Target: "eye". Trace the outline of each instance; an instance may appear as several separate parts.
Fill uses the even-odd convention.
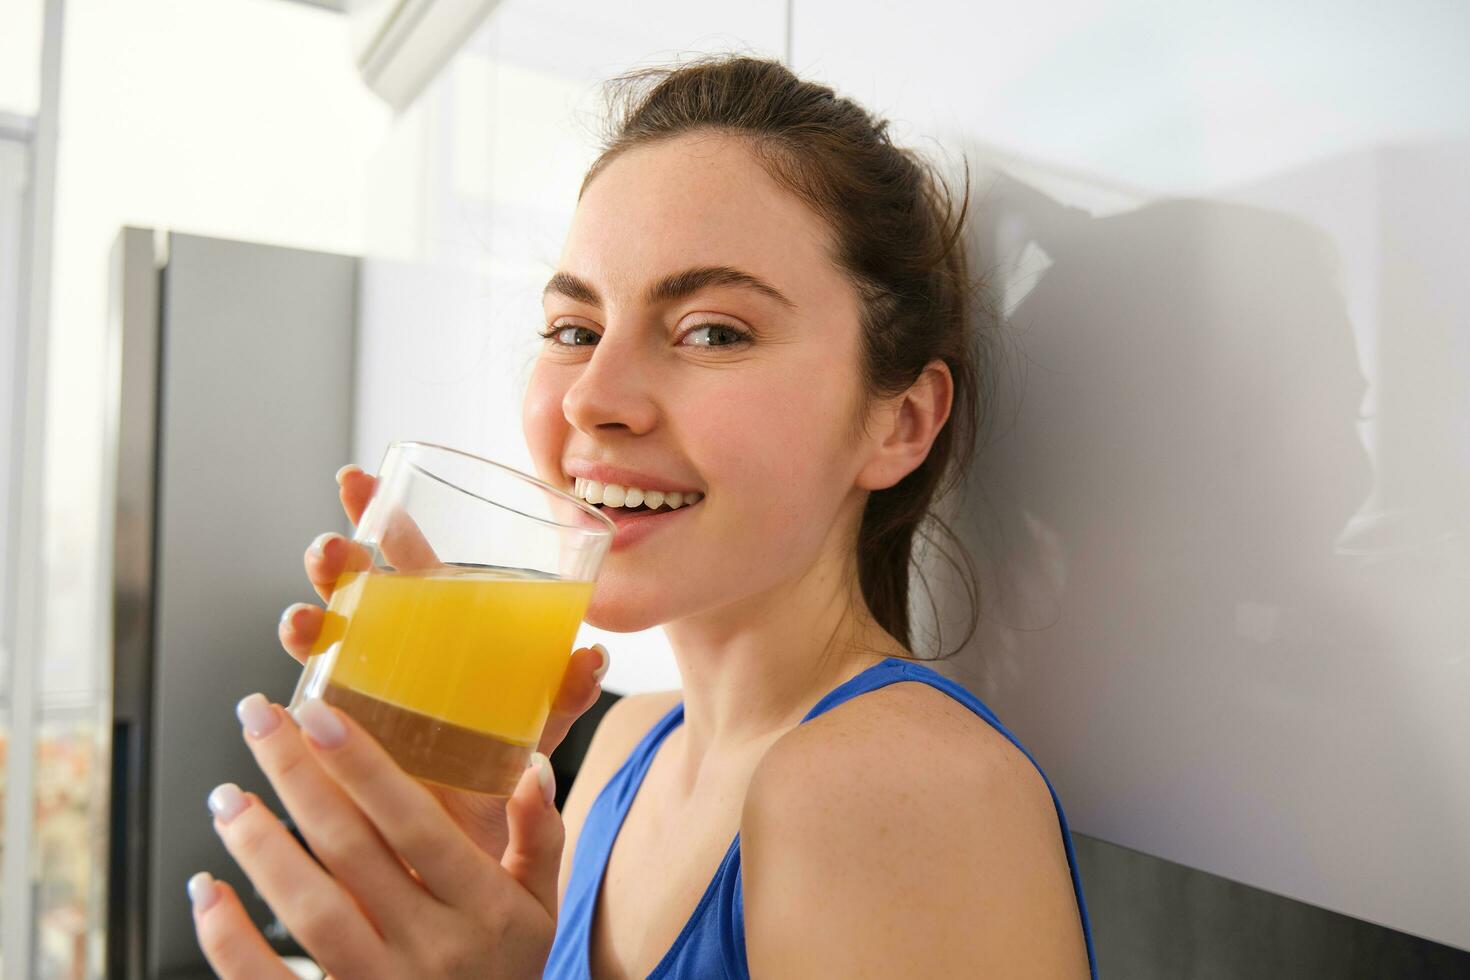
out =
[[[692,342],[692,346],[719,347],[729,347],[738,345],[749,341],[749,336],[736,328],[725,324],[705,324],[693,328],[683,335],[685,339],[705,333],[706,339],[702,341],[697,340]]]
[[[726,323],[702,323],[685,332],[684,336],[694,335],[701,331],[711,331],[705,342],[694,342],[691,347],[738,347],[742,344],[750,344],[750,334]],[[543,331],[537,331],[537,335],[555,347],[595,347],[597,343],[597,334],[584,326],[569,323],[565,326],[551,326]],[[572,331],[574,336],[578,336],[575,331],[581,331],[592,339],[588,342],[564,342],[557,338],[568,331]]]
[[[558,326],[554,325],[543,331],[538,331],[539,336],[551,343],[560,346],[595,346],[597,334],[589,328],[578,325],[568,325]],[[580,342],[575,339],[570,342],[558,339],[569,332],[575,337],[579,336],[576,331],[581,331],[583,336]]]

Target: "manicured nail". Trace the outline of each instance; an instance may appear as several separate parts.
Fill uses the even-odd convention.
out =
[[[341,486],[347,473],[354,471],[361,471],[357,464],[346,464],[337,471],[335,477],[337,484]]]
[[[242,812],[248,802],[238,785],[229,782],[218,785],[208,796],[208,807],[221,823],[228,823]]]
[[[236,707],[237,717],[247,733],[253,738],[261,738],[275,730],[279,724],[280,717],[262,693],[252,693],[239,701]]]
[[[215,881],[209,873],[201,871],[192,876],[187,882],[187,890],[195,912],[203,912],[212,906],[219,896],[220,890],[216,885]]]
[[[533,752],[528,767],[536,768],[536,774],[545,803],[549,806],[553,804],[555,797],[555,787],[554,774],[548,758],[540,752]]]
[[[332,748],[344,743],[347,733],[346,727],[326,703],[317,697],[306,699],[297,710],[296,719],[302,728],[313,741],[323,748]]]
[[[309,604],[304,602],[300,602],[292,604],[285,609],[279,622],[283,625],[289,625],[293,631],[304,628],[304,624],[297,619],[298,614],[304,611],[308,608]]]
[[[310,552],[320,558],[325,558],[325,546],[328,541],[335,538],[341,538],[342,536],[334,532],[324,532],[315,538],[310,547]]]
[[[599,667],[595,670],[593,675],[595,680],[600,684],[607,671],[610,664],[610,657],[608,652],[604,646],[600,643],[594,643],[592,648],[600,653],[602,659]]]

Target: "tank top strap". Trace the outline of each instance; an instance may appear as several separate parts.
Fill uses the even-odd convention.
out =
[[[801,721],[808,721],[855,697],[900,681],[915,680],[934,686],[964,703],[988,722],[999,727],[999,721],[987,706],[972,695],[967,689],[924,664],[898,657],[888,657],[866,669],[830,691],[816,703]]]
[[[562,900],[556,936],[543,976],[547,980],[590,980],[589,950],[591,925],[603,876],[615,840],[657,750],[669,733],[684,720],[682,699],[644,734],[620,766],[603,787],[587,812],[575,847],[570,875]]]
[[[658,749],[669,734],[684,721],[684,704],[681,700],[671,708],[643,735],[605,788],[612,790],[610,802],[619,822],[629,808]]]

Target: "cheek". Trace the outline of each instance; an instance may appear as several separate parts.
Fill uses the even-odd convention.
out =
[[[745,520],[757,519],[778,536],[822,523],[822,514],[838,507],[852,478],[853,451],[846,437],[850,391],[840,386],[829,370],[802,373],[724,392],[725,397],[699,416],[699,443],[714,448],[706,471],[713,486],[733,487],[741,495],[736,508]]]
[[[542,479],[559,484],[561,479],[561,452],[568,426],[562,410],[562,403],[566,388],[557,380],[555,371],[547,370],[539,360],[530,379],[522,405],[523,436],[539,475]]]

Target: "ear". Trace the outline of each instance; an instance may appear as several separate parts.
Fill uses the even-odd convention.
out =
[[[893,486],[923,463],[934,440],[948,419],[953,399],[953,380],[947,365],[939,358],[928,364],[907,391],[891,399],[878,409],[874,437],[878,440],[871,457],[857,476],[857,486],[874,492]]]

